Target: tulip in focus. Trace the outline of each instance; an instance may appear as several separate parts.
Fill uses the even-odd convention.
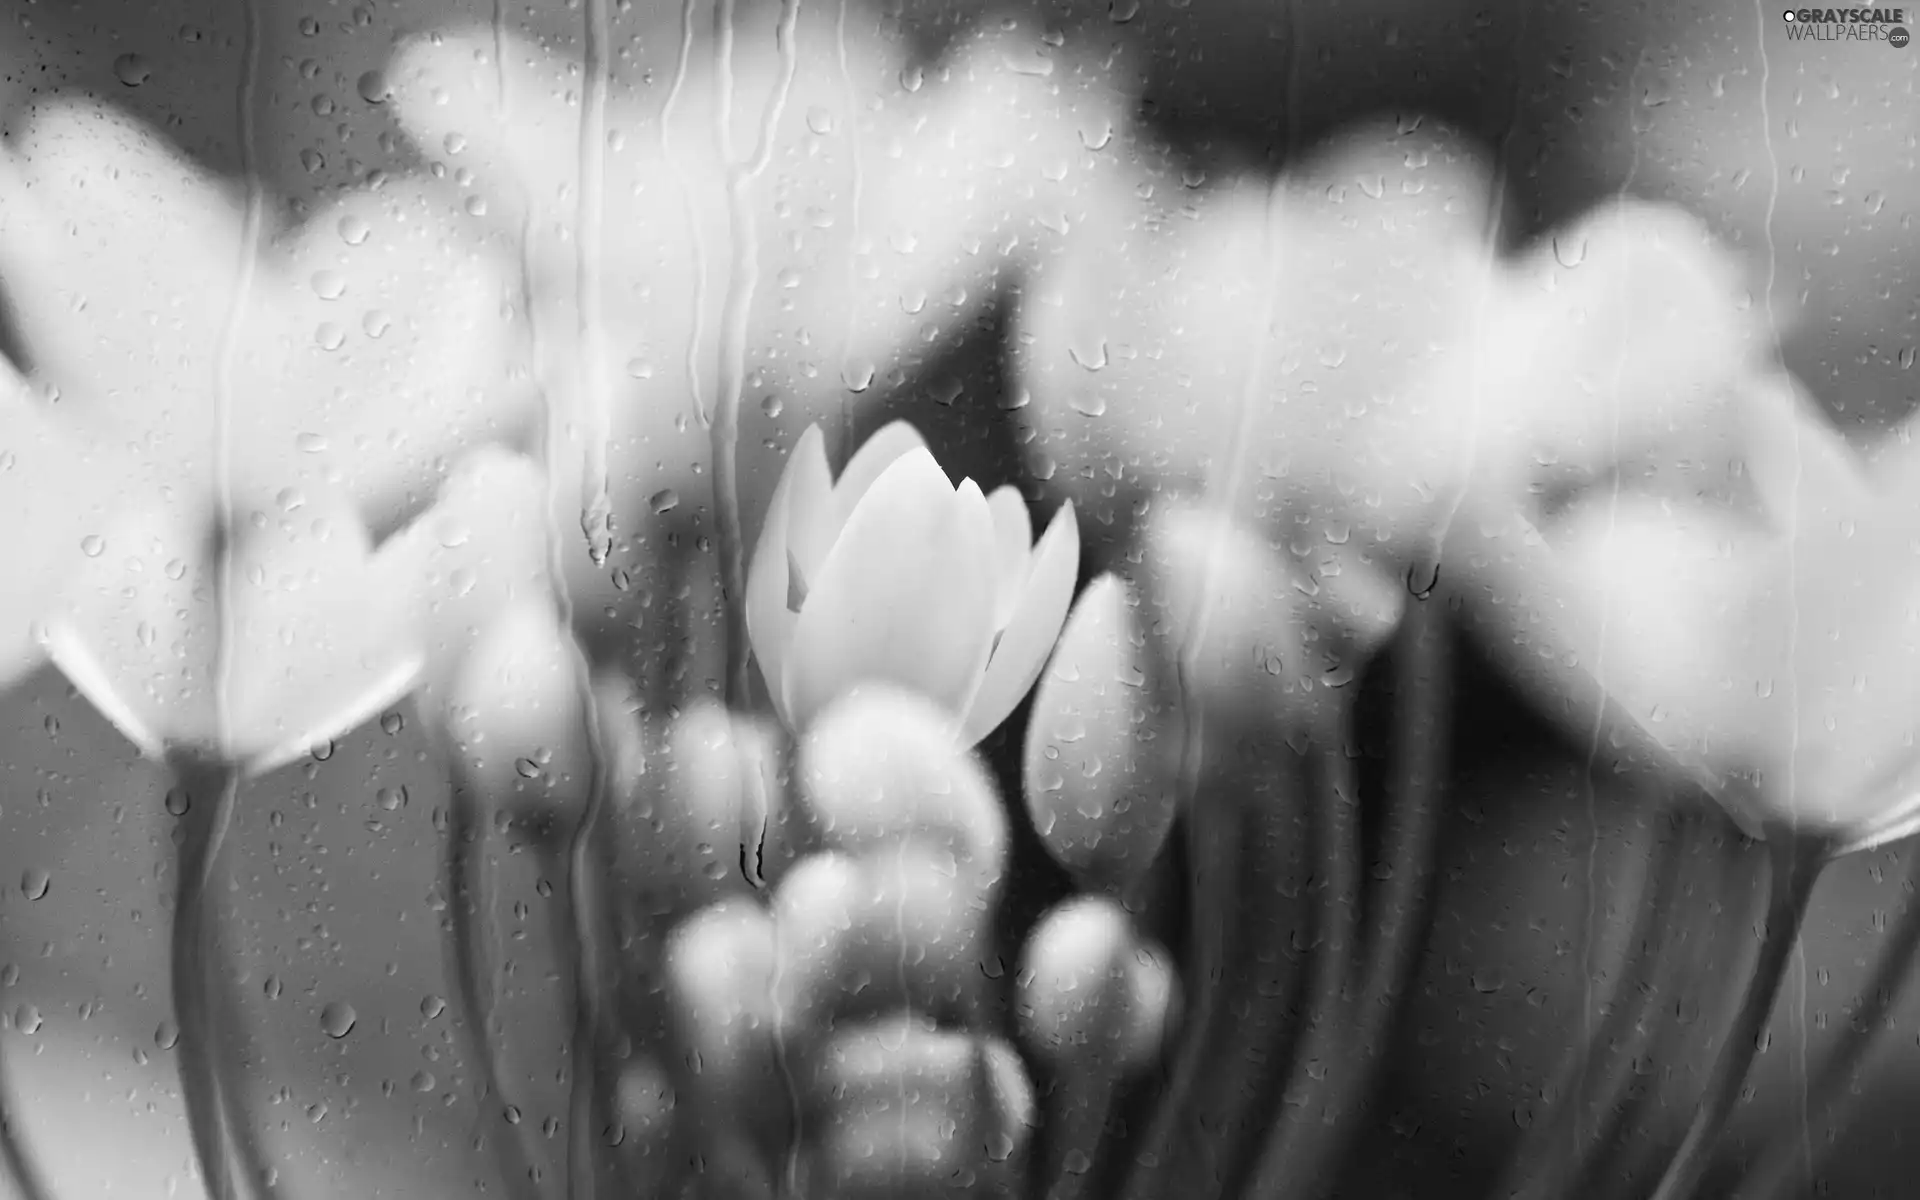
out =
[[[749,639],[775,710],[789,728],[802,733],[830,703],[863,683],[888,683],[924,695],[952,718],[960,744],[971,747],[999,725],[1033,686],[1064,624],[1078,572],[1079,538],[1071,504],[1062,508],[1035,544],[1024,501],[1011,485],[985,496],[971,478],[953,486],[913,427],[900,421],[879,430],[854,455],[836,482],[830,474],[818,426],[806,430],[781,476],[751,564],[747,593]]]

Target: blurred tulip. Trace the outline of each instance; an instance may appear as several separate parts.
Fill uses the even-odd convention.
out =
[[[708,1170],[718,1176],[718,1195],[770,1196],[792,1133],[793,1087],[779,1039],[775,986],[778,967],[775,925],[764,909],[746,899],[730,899],[700,911],[674,931],[666,962],[667,990],[674,1015],[676,1038],[685,1055],[673,1073],[677,1092],[689,1102],[681,1109],[682,1135],[703,1150]]]
[[[898,421],[880,430],[854,455],[836,483],[829,474],[818,426],[803,435],[779,482],[752,564],[746,608],[753,651],[781,720],[803,733],[828,704],[860,684],[884,681],[925,696],[948,714],[960,744],[970,747],[999,725],[1032,687],[1066,617],[1078,566],[1078,536],[1071,505],[1062,509],[1035,545],[1024,502],[1011,485],[984,496],[970,478],[955,489],[911,425]]]
[[[598,702],[602,726],[602,749],[612,788],[607,824],[614,843],[616,886],[649,919],[668,917],[762,885],[792,858],[801,816],[786,805],[781,731],[771,722],[728,712],[717,700],[704,696],[673,718],[663,745],[648,746],[649,734],[631,700],[632,689],[625,680],[604,680]]]
[[[1079,897],[1049,911],[1031,935],[1023,952],[1019,1013],[1024,1040],[1053,1069],[1054,1083],[1048,1122],[1050,1161],[1042,1176],[1050,1196],[1065,1199],[1079,1194],[1082,1177],[1093,1168],[1116,1090],[1127,1077],[1149,1064],[1160,1052],[1171,1021],[1175,981],[1166,955],[1137,943],[1128,915],[1109,900]]]
[[[1132,588],[1110,573],[1093,580],[1076,603],[1036,694],[1023,757],[1022,788],[1028,814],[1043,845],[1086,888],[1110,887],[1125,895],[1143,880],[1160,855],[1177,811],[1182,729],[1161,661],[1149,653]]]
[[[616,565],[640,579],[656,564],[626,558],[658,519],[657,496],[718,513],[736,499],[749,543],[794,432],[817,420],[835,429],[899,388],[911,372],[977,331],[999,297],[1109,195],[1141,147],[1128,118],[1135,74],[1109,45],[1052,39],[1029,14],[964,15],[933,61],[892,20],[864,7],[744,4],[731,12],[723,45],[706,19],[688,25],[688,39],[648,36],[603,61],[604,80],[560,49],[482,26],[434,31],[402,46],[389,73],[397,116],[422,153],[485,200],[485,225],[506,240],[525,243],[543,389],[570,414],[555,441],[556,492],[591,507],[604,485],[621,560],[604,565],[579,552],[566,557],[580,622],[616,631],[632,618],[633,597],[611,583]],[[600,85],[602,134],[581,138]]]
[[[896,851],[856,857],[832,852],[806,857],[780,884],[773,903],[779,938],[776,1003],[782,1035],[798,1041],[839,1021],[906,1008],[965,1026],[981,1018],[994,890],[923,845],[904,841]]]
[[[1793,388],[1764,380],[1750,386],[1753,426],[1744,443],[1756,494],[1746,506],[1713,499],[1676,500],[1632,491],[1584,496],[1545,532],[1552,548],[1527,571],[1528,589],[1510,588],[1519,611],[1535,613],[1533,640],[1555,647],[1551,660],[1579,664],[1619,706],[1622,716],[1700,781],[1755,837],[1788,827],[1833,838],[1841,853],[1886,844],[1920,826],[1920,756],[1912,748],[1920,720],[1920,694],[1904,665],[1920,655],[1913,632],[1916,526],[1909,486],[1874,480],[1831,427],[1799,403]]]
[[[991,775],[975,754],[951,741],[944,713],[920,695],[885,686],[869,686],[850,694],[829,708],[798,747],[797,783],[819,838],[830,848],[854,854],[888,853],[905,842],[923,843],[978,877],[996,880],[1005,860],[1009,836],[1006,816]]]
[[[998,1039],[938,1028],[923,1018],[908,1014],[833,1032],[816,1056],[812,1079],[819,1128],[811,1135],[811,1193],[860,1200],[937,1196],[968,1197],[1018,1195],[1017,1156],[1032,1130],[1031,1091],[1011,1050]]]
[[[166,532],[171,554],[196,568],[212,551],[222,503],[269,520],[315,503],[384,535],[421,511],[455,458],[487,438],[518,439],[534,409],[506,366],[513,342],[500,325],[508,277],[499,264],[455,236],[449,211],[413,184],[351,194],[322,207],[304,225],[284,229],[272,198],[258,200],[259,237],[231,187],[207,178],[154,132],[105,106],[61,97],[31,109],[0,161],[0,263],[34,389],[0,388],[0,420],[23,467],[0,474],[0,487],[32,521],[17,582],[0,593],[0,683],[33,663],[21,639],[62,583],[84,570],[124,513]]]
[[[492,528],[445,533],[459,503],[426,523],[440,545],[402,535],[373,550],[369,528],[385,534],[417,517],[459,452],[490,437],[515,437],[530,406],[504,366],[511,341],[496,330],[507,278],[497,263],[454,237],[449,216],[415,187],[351,194],[284,232],[268,199],[252,210],[276,242],[254,245],[248,211],[147,128],[92,102],[58,98],[33,110],[0,163],[0,266],[40,396],[7,395],[3,420],[30,435],[28,471],[0,474],[0,488],[32,487],[30,515],[48,509],[26,552],[33,594],[8,594],[0,645],[10,676],[31,659],[11,641],[36,624],[63,670],[147,753],[183,741],[258,774],[351,727],[445,661],[429,616],[444,595],[459,599],[462,561],[469,577],[511,539]]]

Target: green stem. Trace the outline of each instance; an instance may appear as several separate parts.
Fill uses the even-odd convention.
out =
[[[1300,1200],[1326,1193],[1336,1181],[1335,1174],[1363,1124],[1360,1117],[1377,1083],[1379,1063],[1429,927],[1442,789],[1450,750],[1450,659],[1445,622],[1427,603],[1413,605],[1403,626],[1396,685],[1396,772],[1390,790],[1386,858],[1390,872],[1381,893],[1368,908],[1377,929],[1369,948],[1344,1069],[1330,1069],[1326,1078],[1330,1127],[1325,1136],[1308,1140],[1292,1178],[1302,1181]]]
[[[1872,978],[1862,992],[1857,1013],[1841,1032],[1838,1045],[1818,1074],[1809,1094],[1808,1111],[1818,1110],[1831,1119],[1842,1116],[1855,1100],[1850,1088],[1869,1049],[1873,1046],[1904,987],[1920,948],[1920,901],[1913,898],[1920,885],[1920,846],[1909,850],[1910,860],[1906,891],[1910,898],[1901,918],[1882,950]],[[1783,1136],[1766,1140],[1760,1161],[1735,1193],[1735,1200],[1773,1200],[1784,1195],[1796,1178],[1794,1167],[1802,1149],[1800,1138]],[[1818,1160],[1808,1164],[1810,1175],[1817,1173]]]
[[[1756,963],[1741,1004],[1708,1081],[1706,1092],[1681,1145],[1653,1195],[1653,1200],[1691,1200],[1711,1165],[1713,1151],[1734,1108],[1774,1004],[1816,884],[1833,846],[1828,838],[1776,828],[1769,838],[1770,863],[1768,916]]]
[[[221,982],[217,903],[211,892],[237,801],[240,774],[236,765],[190,752],[172,754],[168,762],[189,803],[180,830],[172,940],[172,1000],[180,1032],[176,1048],[184,1102],[195,1152],[211,1200],[230,1200],[255,1193],[272,1195],[271,1173],[230,1082],[223,1077],[221,1048],[239,1038],[241,1018]],[[246,1184],[242,1185],[232,1173],[238,1164]]]
[[[1259,1198],[1311,1200],[1313,1194],[1331,1183],[1326,1176],[1328,1139],[1318,1131],[1326,1123],[1320,1115],[1330,1091],[1338,1093],[1345,1085],[1332,1082],[1345,1076],[1351,1065],[1344,1060],[1355,1019],[1349,1009],[1352,956],[1358,927],[1359,861],[1353,773],[1347,759],[1344,720],[1329,721],[1317,741],[1313,794],[1319,799],[1314,824],[1319,877],[1312,995],[1304,1029],[1285,1080],[1300,1082],[1305,1102],[1296,1109],[1283,1101],[1276,1128],[1254,1164],[1252,1185],[1233,1192]]]
[[[1631,1073],[1631,1050],[1624,1054],[1612,1048],[1631,1043],[1645,1013],[1642,985],[1659,973],[1666,942],[1664,925],[1681,876],[1685,848],[1698,824],[1690,812],[1671,817],[1657,813],[1654,820],[1662,826],[1670,819],[1681,823],[1678,831],[1655,829],[1622,962],[1606,983],[1600,1002],[1603,1020],[1588,1045],[1570,1045],[1555,1076],[1552,1092],[1557,1099],[1550,1117],[1527,1138],[1495,1195],[1523,1200],[1550,1200],[1564,1193],[1571,1183],[1590,1176],[1607,1139],[1597,1134],[1578,1139],[1570,1154],[1558,1154],[1559,1149],[1576,1139],[1581,1117],[1605,1121],[1606,1104],[1620,1092]],[[1588,1067],[1597,1057],[1605,1064],[1597,1080],[1586,1075]]]
[[[498,1048],[491,1037],[492,994],[481,982],[491,976],[478,910],[485,882],[482,876],[486,831],[474,793],[455,776],[450,798],[449,831],[444,847],[451,916],[448,936],[453,957],[452,972],[468,1035],[469,1053],[481,1078],[482,1092],[475,1132],[493,1146],[505,1193],[521,1200],[539,1200],[539,1189],[533,1184],[532,1157],[519,1127],[505,1123],[504,1112],[510,1101],[502,1083]],[[504,1127],[495,1134],[487,1128],[495,1116]]]

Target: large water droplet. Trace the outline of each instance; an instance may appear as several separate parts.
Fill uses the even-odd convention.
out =
[[[680,503],[680,498],[676,490],[669,488],[654,492],[649,498],[648,502],[650,510],[657,515],[664,514],[677,508]]]
[[[371,104],[381,104],[391,96],[391,89],[383,71],[371,70],[362,74],[357,81],[357,90],[362,99]]]
[[[21,891],[28,900],[35,901],[43,899],[50,890],[51,879],[48,871],[38,867],[30,867],[22,872],[20,887]]]
[[[1570,269],[1579,267],[1584,262],[1588,247],[1587,240],[1583,237],[1572,235],[1557,235],[1551,240],[1555,258],[1562,266]]]
[[[177,1044],[180,1034],[180,1029],[176,1022],[169,1019],[161,1022],[157,1027],[153,1035],[155,1044],[159,1049],[165,1051],[172,1050]]]
[[[137,53],[128,53],[115,58],[113,65],[114,76],[126,87],[139,87],[150,78],[151,70],[145,59]]]
[[[352,1005],[341,1001],[329,1002],[323,1007],[320,1020],[322,1029],[329,1037],[337,1040],[347,1037],[353,1030],[358,1021],[357,1013]]]

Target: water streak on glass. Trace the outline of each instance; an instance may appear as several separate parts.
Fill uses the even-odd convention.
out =
[[[605,0],[584,0],[583,11],[584,82],[579,133],[579,184],[576,200],[577,307],[581,342],[580,353],[586,438],[581,521],[594,565],[604,566],[613,548],[612,508],[609,492],[608,444],[611,439],[612,401],[605,376],[600,307],[601,293],[599,271],[605,183],[606,114],[609,74],[606,58],[610,35]]]
[[[239,772],[234,763],[224,761],[199,798],[212,812],[190,819],[178,848],[172,992],[181,1033],[177,1046],[189,1122],[210,1195],[217,1200],[265,1187],[239,1095],[222,1071],[223,1052],[237,1030],[220,1028],[222,1010],[233,1019],[237,1005],[222,1003],[224,972],[213,946],[219,906],[213,887],[238,798]],[[233,746],[231,696],[235,670],[242,665],[234,657],[234,539],[237,525],[233,481],[234,372],[254,284],[265,200],[255,161],[255,114],[259,67],[259,17],[254,0],[240,0],[242,55],[236,97],[237,148],[245,195],[234,290],[216,348],[213,385],[214,567],[215,642],[211,677],[215,746],[221,758]],[[246,1192],[237,1191],[232,1173],[234,1155],[248,1175]],[[200,1110],[194,1092],[208,1087],[211,1111]],[[205,777],[190,781],[198,791]]]
[[[800,12],[799,0],[782,0],[776,33],[779,72],[761,114],[757,144],[750,159],[736,160],[733,133],[735,0],[717,0],[714,16],[714,131],[725,177],[732,268],[723,303],[719,333],[718,389],[709,430],[725,618],[726,706],[738,712],[750,701],[749,646],[746,619],[746,551],[738,485],[738,435],[751,311],[759,269],[758,229],[752,204],[752,188],[771,162],[776,136],[797,70],[796,26]],[[776,1037],[775,1054],[792,1113],[798,1118],[803,1106],[783,1037]],[[796,1136],[787,1148],[782,1191],[796,1196],[801,1188],[801,1147]],[[749,787],[764,835],[771,807],[757,771],[748,773]],[[784,1023],[776,1012],[776,1027]],[[780,986],[776,970],[775,995]]]
[[[781,70],[761,116],[758,144],[751,159],[735,161],[732,132],[734,0],[717,0],[715,11],[715,118],[719,152],[725,168],[732,265],[721,316],[717,394],[711,429],[715,500],[726,616],[726,695],[730,707],[743,707],[749,695],[748,646],[745,613],[745,549],[737,479],[737,445],[750,317],[759,267],[758,231],[750,191],[771,161],[776,133],[797,69],[795,30],[800,9],[799,0],[782,0],[777,36]]]
[[[846,330],[842,358],[842,379],[849,379],[859,310],[859,256],[861,252],[862,207],[864,183],[860,130],[860,108],[847,53],[846,30],[849,0],[839,0],[836,22],[836,54],[846,108],[845,127],[848,145],[851,171],[849,247],[847,266],[848,289]],[[840,445],[846,446],[851,435],[851,399],[844,391],[840,403]]]
[[[701,215],[692,180],[673,153],[672,122],[690,70],[695,28],[695,16],[700,0],[682,0],[680,36],[673,77],[663,100],[659,117],[660,143],[663,162],[674,168],[678,176],[691,252],[689,305],[691,318],[684,353],[684,366],[690,402],[703,429],[711,428],[711,420],[702,383],[699,354],[704,339],[706,315],[706,254]]]
[[[604,757],[589,666],[579,643],[570,638],[565,643],[571,659],[589,759],[587,803],[568,848],[569,915],[573,926],[575,1014],[571,1041],[567,1193],[571,1200],[591,1200],[597,1180],[595,1109],[603,1044],[600,990],[605,958],[596,920],[599,881],[593,849],[606,795]],[[606,462],[611,410],[604,373],[598,264],[601,247],[601,206],[604,202],[609,23],[604,0],[584,0],[582,20],[586,78],[581,107],[576,231],[576,296],[587,402],[593,418],[587,451],[591,500],[581,518],[595,566],[603,566],[611,549],[612,533]],[[573,605],[558,556],[559,540],[556,535],[554,572],[564,628],[571,629]],[[549,451],[563,443],[556,436]]]
[[[1597,864],[1602,836],[1597,766],[1609,709],[1604,703],[1596,707],[1583,768],[1584,798],[1590,838],[1587,846],[1580,977],[1582,981],[1581,1029],[1583,1045],[1594,1045],[1596,1031],[1592,981],[1596,972],[1595,953],[1601,937],[1596,925],[1599,915],[1599,886]],[[1590,1135],[1586,1120],[1589,1055],[1580,1055],[1568,1099],[1572,1104],[1570,1154],[1575,1162],[1581,1161]],[[1613,589],[1606,588],[1597,599],[1596,640],[1590,671],[1596,687],[1603,696],[1608,694],[1605,654],[1606,638],[1612,616]],[[1621,430],[1622,391],[1631,348],[1624,339],[1619,347],[1611,397],[1612,420],[1609,428],[1608,461],[1618,460]],[[1641,143],[1629,124],[1630,162],[1616,200],[1616,210],[1624,217],[1641,164]],[[1621,493],[1621,477],[1613,475],[1607,505],[1607,535],[1610,540],[1616,534]],[[1628,74],[1627,95],[1636,95],[1645,57],[1642,51]],[[1632,271],[1621,271],[1623,309],[1632,305]],[[1605,1127],[1609,1113],[1597,1114]],[[1629,962],[1635,948],[1628,946]]]
[[[444,862],[451,917],[448,936],[453,943],[455,984],[464,1014],[469,1048],[481,1081],[473,1131],[475,1145],[492,1144],[508,1197],[539,1196],[525,1139],[516,1122],[495,1130],[490,1117],[516,1108],[503,1083],[501,1065],[502,1045],[495,1040],[495,1015],[500,1003],[500,979],[491,966],[497,927],[493,906],[494,890],[487,887],[481,866],[489,861],[487,844],[491,831],[480,810],[480,798],[461,785],[456,772],[449,801],[449,824]],[[530,186],[521,195],[522,210],[515,245],[518,270],[516,307],[528,324],[527,352],[535,366],[535,380],[542,386],[542,328],[532,309],[534,270],[532,260],[533,198]],[[494,0],[491,22],[497,111],[501,127],[509,129],[514,100],[506,60],[509,44],[504,0]]]

